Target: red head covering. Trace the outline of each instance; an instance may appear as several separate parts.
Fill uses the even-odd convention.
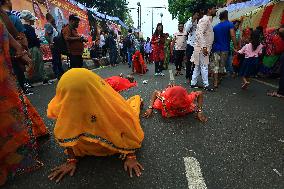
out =
[[[129,88],[137,86],[137,83],[135,82],[131,83],[128,79],[123,78],[119,76],[114,76],[110,77],[105,79],[105,80],[114,90],[118,92],[129,89]]]
[[[134,68],[136,72],[136,73],[145,74],[147,71],[147,67],[144,61],[142,54],[141,55],[140,51],[136,51],[132,58]]]
[[[186,89],[180,86],[173,86],[175,87],[170,87],[163,91],[158,97],[158,99],[154,102],[154,106],[153,107],[162,111],[162,116],[167,117],[182,116],[192,112],[195,110],[195,106],[194,101],[196,98],[198,94],[198,92],[193,92],[189,94],[187,93]]]

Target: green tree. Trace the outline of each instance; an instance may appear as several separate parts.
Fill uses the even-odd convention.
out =
[[[192,14],[194,10],[200,8],[209,2],[210,3],[216,4],[216,6],[221,5],[219,4],[224,4],[225,0],[196,0],[198,1],[192,0],[168,0],[169,10],[169,11],[172,15],[173,18],[177,18],[180,21],[185,22]]]
[[[124,20],[127,19],[127,14],[129,11],[128,6],[127,8],[128,3],[127,0],[95,0],[97,1],[91,0],[76,0],[79,2],[87,6],[88,7],[93,7],[97,8],[98,12],[104,13],[105,11],[107,15],[119,17],[122,21],[126,21]]]
[[[131,28],[132,26],[133,28],[134,22],[129,12],[125,13],[126,15],[125,14],[126,20],[125,18],[124,22],[127,26]],[[122,28],[122,33],[125,37],[128,33],[128,30],[124,28]]]

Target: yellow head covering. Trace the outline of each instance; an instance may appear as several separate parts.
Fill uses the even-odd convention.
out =
[[[143,131],[140,125],[139,117],[140,109],[140,96],[135,96],[127,101],[101,78],[94,73],[86,69],[80,68],[74,68],[65,73],[59,81],[56,91],[56,95],[51,101],[48,106],[47,114],[49,118],[57,119],[56,125],[54,131],[55,137],[61,146],[68,147],[72,147],[80,145],[82,142],[95,143],[100,145],[115,153],[123,153],[125,154],[133,152],[140,147],[144,137]]]

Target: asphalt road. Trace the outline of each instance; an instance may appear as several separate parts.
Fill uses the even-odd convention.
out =
[[[28,189],[54,188],[63,189],[95,188],[116,189],[124,188],[143,189],[184,189],[188,188],[192,180],[187,180],[184,161],[184,157],[194,157],[199,162],[203,178],[208,189],[284,189],[284,166],[283,162],[284,154],[284,100],[265,96],[267,90],[272,90],[271,86],[254,81],[248,91],[241,91],[240,86],[240,79],[226,78],[217,92],[205,93],[205,101],[204,110],[209,119],[208,123],[203,124],[194,119],[192,115],[180,118],[165,119],[157,112],[149,119],[141,119],[141,123],[145,133],[145,138],[143,146],[137,155],[139,159],[144,166],[145,170],[140,178],[129,178],[123,169],[122,162],[116,157],[99,158],[95,157],[86,157],[79,162],[76,174],[72,177],[67,176],[59,185],[47,179],[50,169],[64,162],[65,156],[62,149],[55,142],[53,136],[41,147],[40,156],[45,166],[39,170],[32,173],[19,176],[6,184],[4,188],[11,189],[15,188]],[[143,76],[135,76],[139,86],[131,89],[121,94],[126,98],[139,93],[145,101],[146,108],[151,94],[155,89],[163,89],[169,82],[169,72],[165,70],[166,77],[154,77],[152,64],[148,73]],[[54,122],[46,118],[46,111],[47,105],[55,93],[55,84],[48,86],[39,86],[34,89],[35,94],[29,97],[34,105],[42,116],[48,128],[53,132]],[[122,73],[128,74],[130,71],[125,64],[118,67],[96,70],[95,72],[104,78]],[[184,85],[190,91],[191,89],[185,83],[184,77],[176,77],[175,83]],[[148,84],[142,84],[142,80],[148,80]],[[279,174],[275,173],[274,169],[278,170]]]

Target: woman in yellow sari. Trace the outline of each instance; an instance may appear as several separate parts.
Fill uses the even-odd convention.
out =
[[[48,106],[47,114],[49,118],[56,119],[56,124],[54,130],[55,137],[59,144],[66,149],[68,157],[66,163],[54,169],[49,176],[50,180],[56,179],[57,183],[67,174],[73,175],[76,169],[76,165],[78,157],[89,156],[107,156],[117,154],[121,154],[125,158],[124,167],[125,171],[129,170],[130,178],[134,169],[136,176],[140,176],[143,168],[136,159],[135,151],[140,148],[144,138],[144,134],[140,124],[139,116],[140,112],[141,99],[138,95],[126,100],[101,78],[93,72],[83,68],[74,68],[65,73],[60,80],[57,87],[55,96],[51,101]]]

